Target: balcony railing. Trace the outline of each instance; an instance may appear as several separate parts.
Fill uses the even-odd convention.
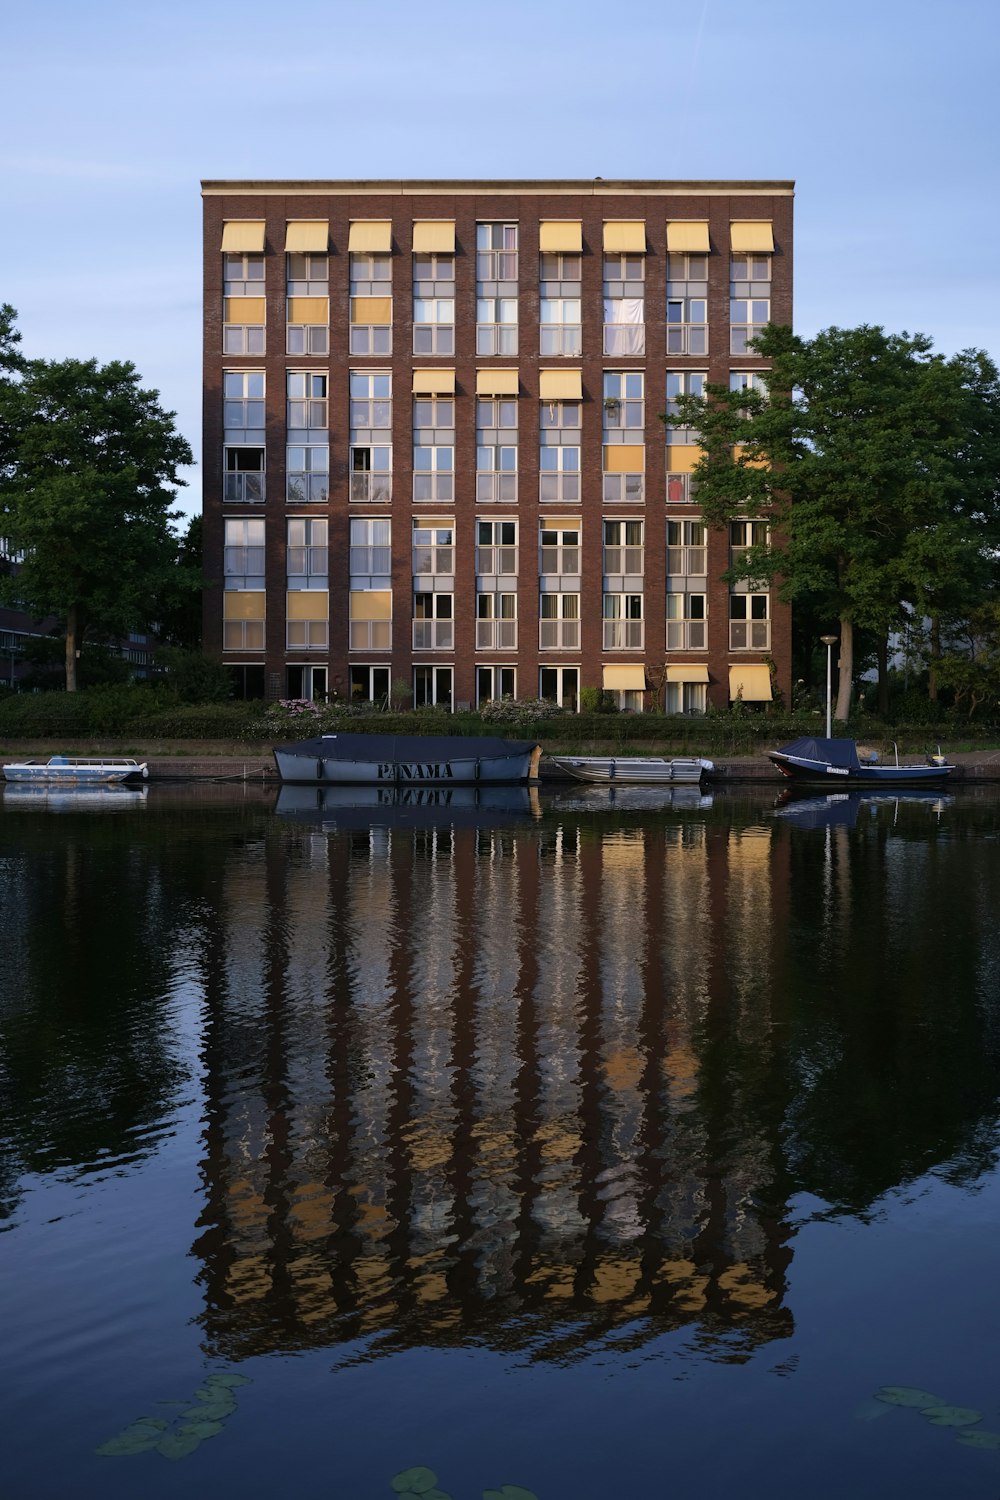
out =
[[[264,621],[225,621],[223,628],[223,650],[264,650]]]
[[[580,575],[580,546],[568,546],[540,547],[540,573],[547,576]]]
[[[352,576],[360,577],[377,575],[386,576],[391,573],[391,545],[356,545],[349,547],[349,569]]]
[[[582,329],[580,325],[560,324],[540,324],[540,354],[545,357],[554,356],[580,356],[582,349]]]
[[[225,503],[263,503],[265,499],[265,476],[263,472],[248,471],[227,472],[224,476],[224,487],[223,498]]]
[[[386,474],[378,474],[370,472],[357,472],[350,475],[350,502],[372,502],[378,504],[388,504],[391,498],[391,476]]]
[[[631,650],[642,649],[644,645],[644,620],[611,620],[605,619],[603,623],[603,646],[605,650]]]
[[[451,650],[454,646],[454,622],[450,620],[413,620],[413,649],[418,650]]]
[[[730,620],[729,645],[731,650],[770,650],[770,620]]]
[[[517,646],[517,621],[509,619],[491,620],[478,619],[476,623],[476,650],[515,650]]]
[[[368,621],[350,621],[349,644],[350,650],[377,650],[382,651],[391,649],[392,622],[388,620]]]
[[[668,472],[666,479],[666,500],[668,505],[682,504],[686,505],[693,502],[695,485],[692,481],[692,475],[688,473]]]
[[[329,497],[329,474],[318,473],[300,473],[287,475],[286,496],[288,504],[316,503],[326,503]]]
[[[603,497],[606,502],[620,502],[641,503],[644,498],[644,473],[605,473],[603,477]]]
[[[479,575],[517,575],[517,548],[511,545],[478,546],[476,557],[476,570]]]
[[[455,550],[453,546],[414,546],[412,550],[412,569],[414,576],[424,577],[431,576],[453,576],[455,569]]]
[[[628,575],[637,576],[642,575],[644,568],[644,548],[640,545],[610,545],[604,547],[604,575]]]
[[[493,502],[512,503],[517,501],[517,473],[506,473],[486,472],[476,474],[476,502],[487,503]]]
[[[549,619],[539,621],[539,648],[545,650],[579,650],[580,642],[580,620],[553,620]]]
[[[708,324],[668,324],[666,332],[667,336],[667,354],[705,355],[708,351]]]
[[[539,477],[539,499],[543,504],[578,502],[580,498],[580,472],[542,472]]]
[[[704,650],[707,646],[707,622],[703,620],[668,620],[666,628],[666,650]]]
[[[689,546],[678,545],[667,547],[667,575],[672,576],[705,576],[707,567],[707,548],[701,545]]]

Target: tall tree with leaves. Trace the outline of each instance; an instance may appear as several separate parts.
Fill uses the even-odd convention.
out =
[[[9,454],[0,478],[0,531],[24,557],[15,575],[0,580],[0,597],[15,598],[39,617],[55,615],[65,623],[67,691],[76,691],[76,659],[88,631],[118,635],[151,623],[160,589],[174,576],[177,540],[171,528],[180,513],[170,509],[180,466],[193,461],[188,443],[175,430],[173,414],[162,410],[156,392],[143,390],[131,362],[24,361],[16,377],[0,390],[3,430],[9,433]]]
[[[846,720],[850,709],[855,627],[864,627],[884,641],[907,603],[920,615],[932,616],[981,585],[990,551],[1000,539],[1000,379],[992,362],[981,352],[971,350],[947,360],[931,353],[931,341],[922,335],[888,334],[880,327],[831,328],[806,341],[785,327],[769,325],[755,342],[755,352],[769,361],[768,393],[708,385],[705,398],[681,397],[666,422],[699,428],[703,454],[695,470],[699,501],[708,524],[719,526],[739,517],[770,516],[773,528],[771,546],[748,549],[738,575],[759,582],[778,578],[785,598],[808,598],[840,626],[840,677],[836,716]]]

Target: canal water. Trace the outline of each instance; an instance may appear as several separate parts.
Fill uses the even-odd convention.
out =
[[[666,1497],[1000,1496],[1000,1174],[1000,801],[987,793],[775,802],[773,792],[508,791],[478,798],[458,790],[350,805],[334,788],[285,793],[224,785],[53,795],[8,788],[0,807],[0,1372],[4,1395],[3,1492],[14,1500],[200,1496],[317,1499],[660,1500]]]

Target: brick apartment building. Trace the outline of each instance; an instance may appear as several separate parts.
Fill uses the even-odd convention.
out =
[[[383,699],[403,679],[417,704],[466,705],[505,695],[547,697],[573,709],[584,687],[605,688],[623,708],[692,713],[790,691],[790,613],[775,596],[722,581],[735,551],[762,536],[759,520],[710,531],[702,525],[691,482],[697,434],[661,423],[673,395],[713,382],[752,385],[766,368],[745,346],[765,321],[792,322],[792,182],[624,182],[597,181],[204,182],[205,649],[232,666],[246,696]]]

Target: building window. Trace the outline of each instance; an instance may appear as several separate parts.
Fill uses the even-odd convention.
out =
[[[771,255],[732,255],[731,260],[730,305],[730,352],[734,354],[753,353],[747,347],[749,342],[759,336],[770,319],[771,273]]]
[[[545,253],[540,256],[540,302],[539,311],[540,333],[540,353],[544,356],[578,356],[582,349],[581,287],[582,257],[578,254]]]
[[[265,498],[265,451],[263,447],[237,446],[227,446],[224,450],[224,481],[223,498],[226,503],[262,503]]]
[[[286,569],[288,592],[314,589],[329,589],[328,544],[328,521],[324,518],[288,518],[287,525]]]
[[[391,256],[386,254],[352,253],[350,257],[350,353],[358,355],[383,355],[391,353],[392,299]]]
[[[442,650],[454,650],[453,594],[443,592],[414,592],[413,647],[417,650],[437,649]]]
[[[666,477],[666,499],[668,505],[687,505],[693,503],[696,486],[693,475],[688,472],[673,472],[668,469]],[[670,449],[668,445],[667,452],[668,460],[670,456]]]
[[[477,532],[476,573],[479,578],[491,578],[516,576],[518,572],[517,549],[517,522],[513,520],[497,521],[477,521]]]
[[[293,355],[327,355],[329,351],[329,259],[326,254],[289,253],[286,258],[286,351]]]
[[[225,619],[223,623],[223,649],[229,651],[264,650],[264,618],[255,619]]]
[[[603,496],[605,501],[625,501],[641,503],[644,498],[645,449],[644,444],[644,375],[640,372],[605,372],[603,384]]]
[[[605,650],[642,650],[644,643],[643,595],[639,593],[606,592],[603,597],[603,646]]]
[[[603,571],[606,580],[611,577],[642,577],[644,570],[644,547],[643,540],[644,524],[642,520],[604,520],[604,544]]]
[[[264,295],[265,263],[263,254],[227,253],[224,256],[224,296],[229,297],[260,297]]]
[[[318,430],[325,434],[328,427],[328,377],[324,374],[288,371],[286,375],[286,422],[290,437]]]
[[[391,586],[391,518],[350,517],[349,570],[352,590],[388,590]]]
[[[755,391],[764,398],[768,397],[767,372],[750,370],[735,370],[730,372],[729,388],[731,392]]]
[[[477,462],[476,495],[477,502],[517,502],[518,408],[516,399],[478,398],[476,407],[477,417]]]
[[[476,650],[517,650],[517,595],[513,592],[494,593],[480,591],[477,595]]]
[[[671,651],[707,649],[707,595],[703,592],[689,592],[686,587],[687,580],[676,576],[668,579],[668,591],[666,599],[666,648]]]
[[[762,592],[732,592],[730,596],[730,616],[729,645],[731,650],[770,650],[769,594]]]
[[[308,444],[289,444],[286,450],[286,499],[289,504],[326,503],[329,497],[329,445],[325,443]]]
[[[430,523],[414,519],[412,535],[412,569],[415,590],[418,586],[427,587],[427,580],[443,578],[448,580],[447,591],[451,591],[455,568],[454,526],[448,523]]]
[[[669,254],[667,270],[666,335],[667,354],[704,355],[708,353],[707,300],[708,282],[708,255]]]
[[[569,591],[578,591],[581,565],[580,530],[557,527],[547,527],[543,524],[540,534],[540,573],[543,580],[550,579],[554,581],[568,577],[574,580]]]
[[[543,592],[540,597],[539,644],[540,650],[561,649],[580,650],[580,593],[560,592]]]
[[[265,588],[265,523],[263,519],[226,519],[224,523],[224,577],[226,590],[259,591]]]
[[[413,501],[452,501],[454,497],[454,480],[455,404],[452,397],[420,396],[413,400]]]
[[[264,354],[265,348],[266,301],[264,279],[264,256],[259,254],[225,253],[224,258],[223,353],[228,355],[251,354]]]
[[[673,715],[702,715],[706,712],[707,702],[707,683],[690,683],[668,682],[665,687],[665,713]]]
[[[392,418],[391,375],[387,373],[372,373],[352,371],[350,375],[350,498],[352,502],[370,501],[386,505],[391,497]]]
[[[543,699],[575,713],[579,707],[579,667],[541,667],[539,675],[539,695]]]
[[[439,706],[451,711],[453,704],[453,667],[415,666],[413,676],[414,685],[413,700],[415,708]]]
[[[476,704],[480,705],[493,701],[516,697],[516,668],[512,666],[476,666]]]
[[[443,254],[415,254],[413,269],[413,352],[417,355],[454,355],[454,256]]]
[[[286,669],[286,692],[289,699],[319,703],[328,701],[328,681],[329,669],[325,666],[316,666],[309,664],[289,664]]]
[[[730,523],[729,533],[730,565],[734,566],[741,562],[750,547],[766,547],[769,543],[769,523],[761,520],[738,520]]]
[[[644,273],[644,257],[640,255],[618,254],[605,254],[604,259],[604,354],[619,356],[642,356],[645,352]]]
[[[518,225],[509,223],[479,223],[477,229],[477,355],[516,355],[518,351]]]
[[[257,444],[263,447],[265,424],[265,371],[239,371],[226,369],[223,373],[224,416],[225,442],[236,444]]]
[[[580,489],[581,403],[576,401],[542,401],[540,409],[539,497],[542,503],[580,501]]]
[[[703,399],[707,376],[704,372],[682,371],[668,371],[666,377],[666,415],[677,416],[677,399],[682,396],[691,396]],[[692,426],[677,426],[667,424],[665,429],[668,448],[670,444],[693,444],[698,442],[698,431]],[[668,450],[667,467],[670,468],[670,459]]]
[[[705,524],[698,520],[667,520],[667,575],[688,578],[697,577],[703,580],[707,577],[707,534]]]
[[[286,648],[290,650],[312,650],[327,649],[329,640],[329,625],[327,617],[313,619],[287,619],[286,624]],[[328,594],[324,591],[316,597],[319,609],[319,599],[322,599],[324,607],[328,608]]]
[[[350,691],[351,701],[355,703],[370,703],[382,710],[389,708],[391,679],[391,666],[373,666],[353,664],[350,667]]]

